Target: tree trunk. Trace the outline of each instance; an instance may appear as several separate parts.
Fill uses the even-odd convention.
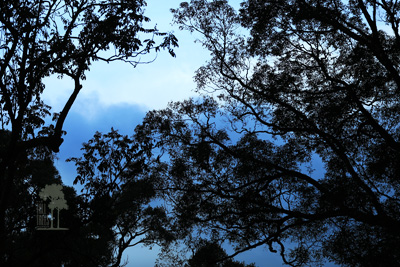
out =
[[[53,210],[55,209],[51,209],[51,227],[49,228],[53,228]]]
[[[57,228],[59,228],[59,214],[60,210],[58,208],[57,210]]]

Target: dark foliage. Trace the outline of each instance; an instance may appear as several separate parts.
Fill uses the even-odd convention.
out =
[[[189,259],[187,267],[255,267],[254,264],[247,265],[241,262],[235,261],[229,258],[227,259],[228,256],[224,249],[218,244],[214,243],[204,242],[197,250],[193,256]]]
[[[37,230],[37,206],[40,201],[39,192],[47,185],[63,183],[50,156],[37,153],[27,154],[24,160],[20,159],[15,181],[22,181],[8,189],[13,200],[6,212],[7,239],[2,253],[4,260],[3,266],[80,266],[108,266],[113,267],[124,266],[127,259],[122,256],[127,248],[137,245],[152,246],[156,244],[167,246],[175,237],[168,227],[170,224],[164,208],[150,203],[156,196],[152,180],[146,177],[146,168],[145,159],[137,144],[114,131],[104,135],[98,133],[84,145],[82,158],[72,158],[78,168],[79,175],[76,181],[83,185],[82,194],[78,195],[72,187],[63,186],[63,191],[68,208],[59,215],[63,226],[69,230]],[[10,137],[10,132],[2,131],[1,142]]]
[[[3,240],[6,248],[0,252],[4,260],[1,266],[100,266],[106,266],[112,264],[113,254],[113,246],[110,246],[110,237],[105,236],[101,239],[94,238],[95,232],[84,220],[85,212],[81,208],[86,205],[84,199],[76,195],[74,188],[63,186],[63,192],[68,205],[68,210],[64,210],[59,217],[62,223],[70,229],[66,231],[37,231],[37,206],[40,200],[39,193],[46,185],[62,183],[59,175],[53,164],[51,154],[25,153],[24,158],[19,158],[14,183],[8,188],[10,197],[12,201],[7,210],[5,221],[6,227],[7,239]],[[9,131],[1,131],[1,143],[6,143],[11,135]],[[92,224],[102,224],[102,220],[92,221]]]
[[[284,263],[295,266],[322,265],[326,259],[345,266],[396,266],[400,264],[400,211],[399,190],[400,156],[399,127],[400,123],[399,24],[399,4],[395,1],[279,1],[249,0],[243,2],[239,14],[225,1],[194,0],[173,11],[176,21],[183,29],[200,33],[200,42],[210,51],[212,59],[196,72],[198,90],[214,91],[218,99],[206,97],[202,100],[190,100],[173,104],[165,110],[150,112],[137,130],[145,147],[165,153],[154,164],[154,173],[163,183],[160,187],[172,204],[177,223],[201,236],[207,235],[214,240],[229,241],[236,246],[235,254],[260,246],[267,246],[271,252],[280,252]],[[319,167],[316,158],[322,162]]]
[[[146,54],[154,50],[166,49],[174,56],[173,47],[177,45],[177,40],[172,34],[162,33],[155,28],[147,28],[146,23],[150,21],[144,14],[145,1],[139,0],[128,1],[122,0],[69,0],[33,1],[11,0],[0,2],[0,109],[1,129],[10,130],[8,138],[2,141],[0,160],[0,253],[6,250],[6,244],[10,238],[6,218],[12,206],[13,188],[19,191],[26,178],[18,174],[19,168],[24,165],[22,161],[28,152],[39,150],[57,152],[62,142],[63,126],[70,109],[82,88],[81,82],[93,61],[99,60],[110,62],[120,60],[136,65],[140,55]],[[70,81],[72,92],[61,111],[53,114],[53,122],[49,125],[45,124],[45,118],[51,115],[50,108],[40,97],[45,89],[43,79],[50,76],[65,78]],[[7,259],[1,254],[0,265]],[[51,90],[57,88],[45,88]]]
[[[159,183],[148,175],[148,163],[142,149],[133,139],[123,135],[112,129],[109,133],[105,134],[96,133],[93,138],[84,144],[82,157],[68,159],[74,161],[77,167],[78,176],[74,183],[81,183],[84,187],[81,194],[86,204],[83,222],[88,223],[97,236],[112,242],[113,254],[113,266],[119,266],[123,261],[123,253],[127,248],[139,245],[154,246],[152,245],[168,246],[175,238],[173,231],[170,227],[170,221],[164,207],[151,202],[156,199],[156,192],[154,186]]]

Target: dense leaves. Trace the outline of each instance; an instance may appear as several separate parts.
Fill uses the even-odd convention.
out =
[[[3,241],[6,247],[0,252],[4,259],[3,266],[104,266],[111,265],[113,258],[113,248],[110,244],[110,237],[94,238],[94,230],[84,220],[86,211],[81,208],[85,206],[85,200],[77,195],[73,187],[62,186],[61,178],[54,166],[50,154],[26,153],[24,158],[19,159],[18,170],[15,175],[15,182],[9,189],[9,195],[12,200],[6,214],[6,226],[7,238]],[[63,210],[58,216],[57,221],[61,221],[63,226],[70,228],[66,231],[37,231],[38,221],[38,205],[41,201],[40,192],[48,185],[55,185],[61,188],[68,206],[68,210]],[[2,131],[0,140],[2,144],[7,142],[11,133],[7,131]],[[102,221],[91,221],[94,225],[102,224]]]
[[[399,91],[400,85],[399,64],[399,36],[398,3],[394,1],[243,1],[239,14],[225,1],[194,0],[173,11],[176,21],[183,29],[201,34],[199,40],[211,53],[212,59],[198,70],[195,77],[200,91],[213,91],[216,99],[210,97],[173,104],[165,110],[150,112],[137,130],[147,148],[160,150],[163,154],[156,169],[167,199],[171,200],[177,220],[182,226],[221,242],[227,240],[236,246],[235,254],[259,246],[267,246],[271,252],[280,252],[284,263],[295,266],[322,265],[326,259],[346,266],[395,266],[400,264],[399,243],[400,234],[399,169],[400,164],[399,119]]]
[[[124,253],[127,248],[139,245],[153,246],[157,244],[166,247],[176,238],[164,207],[151,202],[156,196],[153,179],[147,175],[145,158],[137,143],[113,130],[107,134],[96,133],[93,138],[84,144],[84,152],[82,157],[69,159],[76,163],[79,176],[76,181],[84,186],[79,196],[72,187],[62,186],[61,178],[55,168],[50,154],[46,155],[36,153],[28,154],[24,160],[19,160],[18,172],[15,177],[22,183],[9,188],[13,202],[7,210],[6,219],[6,229],[8,238],[4,240],[6,247],[1,253],[5,257],[4,266],[123,266],[128,261]],[[42,201],[44,193],[50,199],[45,204],[52,210],[51,215],[57,222],[54,227],[63,226],[63,230],[54,231],[37,229],[38,223],[38,204]],[[62,210],[53,208],[59,196],[46,194],[44,188],[55,187],[54,193],[63,195]],[[10,132],[3,131],[0,141],[9,138]],[[50,225],[53,229],[53,219]]]
[[[254,264],[247,265],[241,262],[235,261],[231,259],[227,259],[227,255],[225,251],[219,244],[203,242],[203,243],[197,250],[193,256],[189,259],[187,267],[201,267],[205,266],[210,267],[255,267]]]
[[[57,153],[62,142],[64,122],[74,102],[82,88],[82,81],[91,64],[97,60],[109,62],[117,60],[127,62],[135,66],[139,63],[139,56],[165,48],[174,56],[173,47],[177,46],[177,40],[172,34],[162,33],[148,25],[149,19],[144,14],[145,1],[105,0],[68,0],[34,1],[12,0],[0,2],[0,108],[1,130],[10,130],[10,137],[2,141],[0,160],[0,252],[5,249],[4,240],[8,239],[6,228],[6,216],[12,195],[9,189],[16,185],[22,184],[23,177],[17,176],[18,166],[23,166],[20,161],[28,151],[46,150]],[[44,90],[52,90],[57,88],[45,88],[43,79],[50,76],[64,78],[71,87],[71,94],[60,111],[53,114],[53,123],[46,124],[45,120],[51,115],[50,107],[40,98]],[[6,260],[2,255],[0,262]]]
[[[74,183],[80,183],[85,186],[82,190],[86,205],[85,220],[89,223],[94,222],[92,227],[96,235],[103,239],[109,233],[112,244],[114,260],[113,266],[119,266],[123,261],[123,252],[128,248],[140,244],[150,246],[156,245],[167,246],[175,237],[170,227],[169,219],[163,206],[158,206],[151,202],[156,199],[156,193],[153,186],[158,183],[147,175],[148,164],[142,150],[133,138],[129,138],[112,129],[109,133],[105,134],[96,133],[82,148],[84,152],[82,157],[68,159],[76,163],[78,175]]]

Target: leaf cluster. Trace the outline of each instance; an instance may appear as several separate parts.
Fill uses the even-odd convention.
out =
[[[190,100],[172,104],[165,110],[150,112],[138,130],[146,135],[146,141],[150,148],[164,152],[157,169],[158,175],[164,178],[163,190],[173,206],[173,211],[182,228],[200,229],[199,236],[205,235],[221,242],[228,240],[237,246],[234,255],[258,246],[267,246],[271,252],[279,252],[285,264],[296,266],[322,265],[326,259],[347,266],[398,265],[399,211],[399,185],[397,179],[399,171],[399,66],[398,3],[394,1],[244,1],[238,14],[226,1],[194,0],[173,11],[176,21],[183,29],[197,32],[202,36],[199,40],[211,53],[212,59],[197,71],[195,78],[200,91],[215,92],[219,99]]]

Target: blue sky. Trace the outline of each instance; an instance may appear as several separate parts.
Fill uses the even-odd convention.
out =
[[[113,127],[122,133],[130,135],[137,124],[139,124],[148,110],[166,108],[168,102],[182,100],[195,95],[193,78],[195,70],[205,63],[209,56],[208,52],[199,45],[194,43],[195,36],[178,30],[176,26],[171,26],[172,16],[168,9],[178,7],[181,1],[149,0],[145,14],[152,19],[150,26],[156,25],[162,31],[173,31],[179,41],[179,48],[175,50],[177,55],[174,59],[165,51],[159,54],[155,62],[138,66],[134,69],[131,65],[117,62],[108,64],[100,62],[95,62],[83,83],[83,88],[65,123],[66,135],[55,163],[65,183],[71,186],[76,174],[73,163],[66,163],[65,158],[79,156],[82,143],[91,138],[96,131],[107,132]],[[43,96],[46,103],[53,107],[53,112],[60,111],[72,90],[72,81],[49,78],[46,82],[46,89]],[[258,267],[273,267],[282,266],[280,257],[267,252],[267,248],[259,248],[237,256],[237,260],[256,263]],[[158,252],[157,248],[150,249],[138,246],[129,250],[126,254],[129,259],[128,267],[152,267]],[[233,1],[236,7],[240,1]]]

